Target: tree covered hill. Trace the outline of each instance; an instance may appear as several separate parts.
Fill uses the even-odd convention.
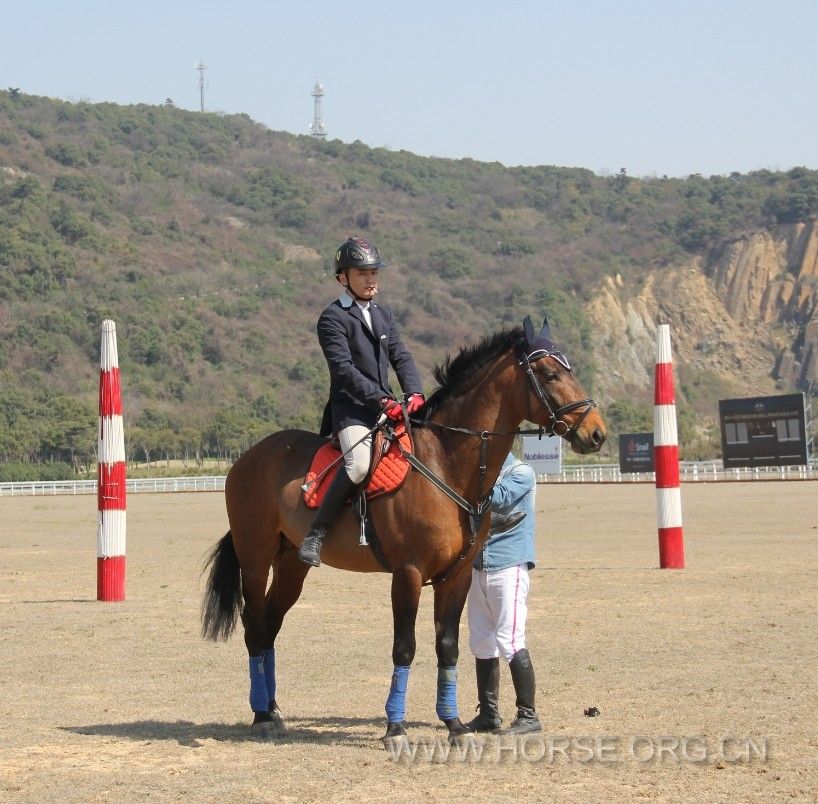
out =
[[[284,427],[316,428],[329,383],[313,328],[319,312],[338,293],[330,262],[335,246],[352,232],[372,237],[390,267],[383,271],[382,300],[393,307],[431,391],[432,367],[461,346],[495,330],[547,312],[555,335],[566,344],[582,380],[593,390],[596,365],[585,308],[605,278],[618,275],[632,281],[705,253],[722,239],[773,224],[803,220],[818,212],[818,173],[806,170],[678,179],[598,176],[588,170],[550,167],[508,168],[496,163],[418,157],[414,154],[270,131],[243,115],[222,116],[163,107],[65,102],[0,91],[0,461],[94,463],[100,321],[109,316],[117,323],[129,454],[234,454],[267,432]]]

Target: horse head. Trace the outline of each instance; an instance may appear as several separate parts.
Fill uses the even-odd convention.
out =
[[[582,454],[598,452],[606,439],[606,429],[595,402],[589,398],[574,374],[569,361],[563,350],[551,341],[547,317],[538,335],[528,315],[523,322],[523,336],[517,346],[517,357],[526,374],[528,385],[529,420],[544,427],[548,432],[565,438],[575,452]]]

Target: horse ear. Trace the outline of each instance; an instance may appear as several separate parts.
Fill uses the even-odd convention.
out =
[[[543,322],[543,326],[540,335],[546,339],[550,339],[550,333],[548,321],[547,317],[545,317]]]
[[[530,316],[526,316],[523,322],[523,326],[525,341],[528,345],[532,344],[535,337],[534,327]]]

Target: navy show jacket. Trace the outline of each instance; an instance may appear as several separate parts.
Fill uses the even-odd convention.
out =
[[[372,330],[365,323],[362,311],[349,297],[342,297],[325,308],[317,323],[318,339],[329,367],[330,379],[330,402],[333,430],[337,432],[350,424],[362,424],[368,427],[373,427],[382,410],[381,399],[395,396],[389,384],[388,370],[391,363],[404,394],[422,393],[422,384],[413,359],[401,340],[393,315],[389,307],[378,305],[370,301],[369,308]]]

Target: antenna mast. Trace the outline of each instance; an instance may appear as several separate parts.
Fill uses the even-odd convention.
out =
[[[324,87],[316,80],[312,94],[314,101],[314,118],[310,128],[311,136],[321,139],[326,138],[326,133],[325,124],[322,117],[322,101],[324,94]]]
[[[197,82],[200,93],[200,111],[205,112],[204,87],[205,87],[204,72],[207,66],[201,61],[193,65],[198,74]]]

